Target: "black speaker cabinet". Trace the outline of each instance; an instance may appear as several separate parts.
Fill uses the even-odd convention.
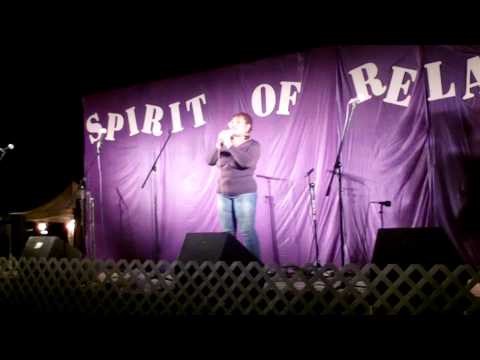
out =
[[[23,255],[26,257],[47,258],[59,258],[63,257],[65,253],[65,249],[63,240],[58,237],[54,236],[32,236],[28,238],[24,251]]]
[[[70,259],[75,258],[82,259],[82,253],[77,249],[73,247],[68,243],[56,236],[30,236],[28,239],[23,252],[23,256],[27,257],[44,258],[68,258]]]
[[[436,228],[387,228],[379,229],[377,233],[377,237],[372,260],[372,263],[382,266],[389,264],[398,264],[403,266],[407,266],[411,264],[419,264],[430,267],[435,264],[456,265],[464,263],[462,258],[449,238],[443,229],[435,227]]]
[[[251,262],[257,262],[261,264],[261,261],[247,249],[232,235],[226,232],[219,233],[187,233],[179,256],[178,260],[183,262],[192,261],[202,262],[209,261],[213,262],[222,261],[228,263],[232,263],[238,261],[244,264]]]

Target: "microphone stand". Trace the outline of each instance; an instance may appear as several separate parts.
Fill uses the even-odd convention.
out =
[[[7,150],[13,150],[14,148],[15,147],[11,144],[8,145],[8,146],[4,148],[0,148],[0,153],[1,151],[0,157],[0,161],[2,160],[7,152]]]
[[[83,241],[81,248],[85,250],[86,256],[88,256],[94,260],[96,259],[96,247],[95,224],[95,200],[90,191],[87,191],[86,176],[84,176],[80,182],[79,196],[80,208],[80,225],[83,229],[80,236],[80,241]]]
[[[315,195],[315,183],[311,179],[311,175],[314,169],[310,169],[312,170],[308,171],[306,176],[308,179],[309,192],[310,202],[310,206],[312,221],[313,236],[315,247],[315,260],[312,266],[315,268],[322,267],[318,260],[319,256],[318,235],[317,232],[317,220],[316,216]]]
[[[95,214],[95,200],[90,191],[87,191],[87,177],[90,173],[90,171],[95,163],[95,161],[93,161],[84,173],[84,176],[80,182],[80,202],[84,205],[80,205],[81,211],[83,215],[82,222],[84,229],[84,237],[83,235],[84,248],[87,255],[94,260],[96,259],[96,237]],[[99,165],[100,148],[97,148],[97,166],[101,172],[101,164]]]
[[[7,271],[13,271],[13,263],[12,244],[12,236],[8,236],[8,251],[9,261],[8,265],[9,267]],[[3,159],[7,151],[7,149],[13,149],[13,145],[11,148],[10,145],[4,148],[0,148],[1,153],[0,156],[0,161]],[[3,217],[2,216],[1,220],[4,221]],[[9,221],[11,221],[10,218]]]
[[[380,209],[379,212],[380,216],[381,224],[380,228],[384,228],[384,223],[383,212],[384,214],[383,208],[384,206],[388,207],[391,206],[391,201],[374,201],[369,203],[372,203],[380,205]]]
[[[274,208],[274,198],[271,191],[271,181],[284,181],[287,179],[277,178],[259,174],[255,177],[260,178],[267,180],[268,195],[265,196],[265,199],[268,205],[270,218],[270,224],[271,238],[273,254],[273,259],[274,263],[279,264],[280,260],[278,248],[278,244],[276,234],[276,228]]]
[[[381,229],[384,228],[384,223],[383,212],[383,208],[384,204],[382,203],[380,203],[380,208],[379,212],[381,221]]]
[[[11,270],[12,268],[12,263],[11,265],[12,255],[12,236],[9,236],[8,239],[8,252],[9,264]],[[2,160],[7,152],[7,150],[8,146],[4,149],[0,149],[1,152],[0,157],[0,161]],[[3,223],[4,219],[2,218],[0,218],[0,219]]]
[[[96,259],[96,224],[95,203],[95,199],[87,188],[86,180],[95,162],[92,162],[87,168],[81,181],[79,190],[80,196],[80,225],[83,229],[80,235],[84,245],[85,252],[94,260]],[[106,128],[101,130],[99,138],[96,143],[96,159],[99,182],[99,204],[100,208],[101,236],[103,236],[104,226],[103,191],[103,180],[101,156],[101,149],[107,132]]]
[[[96,240],[95,217],[95,201],[94,197],[87,190],[85,195],[86,209],[86,213],[87,221],[86,219],[87,227],[87,232],[90,244],[88,248],[90,253],[91,258],[94,260],[96,259]]]
[[[163,152],[167,144],[171,137],[172,132],[169,132],[167,139],[161,149],[158,155],[154,161],[150,170],[141,186],[141,189],[143,189],[152,173],[156,171],[156,164],[158,160]]]
[[[103,137],[101,137],[98,142],[97,145],[97,162],[99,181],[99,189],[100,215],[100,219],[102,227],[103,227],[104,223],[103,194],[103,176],[102,172],[101,155],[101,148],[103,144]]]
[[[158,210],[157,206],[158,198],[157,189],[155,186],[153,195],[154,207],[153,209],[154,213],[154,218],[155,230],[154,228],[155,237],[154,256],[156,261],[158,261],[160,257],[159,237],[158,220]],[[172,133],[170,131],[168,136],[159,153],[155,159],[146,177],[141,186],[143,190],[147,182],[153,172],[156,172],[156,165],[159,159],[171,137]]]
[[[99,196],[100,218],[100,224],[101,238],[103,238],[104,230],[104,215],[103,192],[103,179],[101,159],[101,149],[104,139],[105,133],[102,133],[100,138],[97,143],[96,151],[97,157],[97,163],[99,182]],[[96,257],[96,238],[95,233],[92,239],[92,256],[94,260]],[[94,201],[91,207],[93,212],[95,207]],[[93,215],[93,220],[95,217],[94,212]]]
[[[342,190],[341,151],[342,151],[346,133],[350,125],[353,113],[356,106],[356,102],[353,102],[352,107],[352,111],[349,111],[349,104],[347,104],[347,109],[345,122],[343,130],[338,148],[334,165],[333,170],[330,177],[325,196],[329,197],[334,176],[337,175],[338,181],[338,192],[339,214],[339,227],[340,231],[341,247],[341,263],[343,267],[345,264],[345,238],[343,222],[343,209]]]

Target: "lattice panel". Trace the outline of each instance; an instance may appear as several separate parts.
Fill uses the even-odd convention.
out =
[[[120,315],[143,316],[183,315],[379,315],[449,313],[463,315],[480,314],[480,272],[478,268],[465,265],[451,270],[441,264],[425,270],[421,265],[412,265],[405,269],[395,265],[389,265],[382,269],[372,264],[360,268],[351,264],[339,269],[332,265],[327,265],[320,268],[264,267],[256,263],[245,265],[239,263],[227,264],[223,262],[187,263],[174,262],[106,261],[25,258],[17,259],[0,258],[0,305],[6,307],[14,305],[30,312],[81,313],[90,316],[116,316]]]

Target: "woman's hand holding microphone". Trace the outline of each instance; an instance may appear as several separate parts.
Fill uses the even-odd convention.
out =
[[[223,130],[219,132],[216,145],[217,149],[220,149],[222,144],[225,146],[223,147],[229,148],[232,146],[232,142],[231,138],[233,134],[232,131],[233,130],[228,129],[227,130]]]

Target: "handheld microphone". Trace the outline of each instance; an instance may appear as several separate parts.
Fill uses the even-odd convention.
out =
[[[233,133],[231,129],[225,129],[220,132],[218,138],[220,142],[220,144],[224,145],[224,139],[227,138],[231,140],[233,139]]]
[[[388,207],[392,206],[391,205],[391,201],[373,201],[369,203],[374,203]]]

